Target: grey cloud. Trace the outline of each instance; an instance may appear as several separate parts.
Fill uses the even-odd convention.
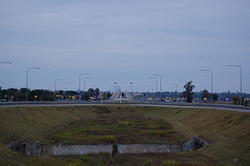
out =
[[[200,67],[210,67],[215,69],[219,75],[229,76],[223,79],[216,78],[217,85],[222,91],[230,89],[236,90],[238,85],[228,85],[223,88],[223,82],[228,82],[230,77],[223,65],[229,63],[236,63],[244,65],[246,71],[250,71],[248,65],[250,50],[250,37],[249,33],[250,25],[250,2],[246,0],[223,0],[219,1],[213,0],[209,1],[193,0],[159,0],[155,1],[149,0],[110,0],[104,1],[100,0],[50,1],[15,0],[11,1],[4,0],[0,2],[0,45],[1,56],[5,59],[16,59],[18,64],[22,64],[24,68],[34,63],[43,66],[43,71],[48,73],[49,69],[54,66],[58,69],[58,73],[54,69],[48,77],[52,80],[58,74],[65,73],[65,77],[70,77],[68,73],[73,73],[77,75],[80,70],[90,70],[110,76],[107,78],[99,76],[103,80],[104,85],[95,84],[98,86],[109,87],[112,79],[125,79],[121,73],[128,74],[126,79],[134,79],[141,83],[141,88],[145,89],[146,85],[140,79],[144,78],[149,82],[145,77],[152,72],[160,72],[173,82],[183,79],[194,79],[199,80],[201,75],[196,73]],[[202,79],[198,84],[208,88],[208,83]],[[48,81],[38,80],[40,84],[48,85]],[[18,73],[12,73],[13,77]],[[169,90],[167,85],[165,90]],[[250,81],[247,77],[246,82]],[[3,75],[3,70],[0,75]]]

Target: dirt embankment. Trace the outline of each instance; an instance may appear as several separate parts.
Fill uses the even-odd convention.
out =
[[[174,163],[179,166],[184,165],[200,166],[198,165],[216,165],[217,162],[221,165],[233,165],[237,164],[243,166],[250,165],[250,155],[249,151],[250,143],[250,114],[224,111],[174,108],[143,107],[127,106],[87,106],[83,107],[79,106],[74,106],[70,107],[34,107],[0,108],[0,144],[0,165],[85,165],[109,165],[108,161],[109,157],[102,154],[95,156],[88,156],[76,158],[27,158],[15,152],[8,149],[5,145],[10,142],[22,138],[29,138],[47,143],[60,142],[68,144],[72,144],[72,142],[83,142],[90,141],[110,142],[121,141],[128,142],[173,141],[174,139],[187,140],[195,136],[201,136],[207,139],[210,143],[207,147],[201,150],[187,154],[162,155],[117,155],[116,158],[117,165],[123,166],[132,164],[137,165],[146,165],[144,164],[159,165]],[[84,134],[88,139],[81,139]],[[95,158],[99,163],[94,163]],[[128,135],[128,139],[123,139]]]

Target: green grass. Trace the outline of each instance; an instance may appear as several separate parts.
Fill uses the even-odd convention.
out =
[[[226,165],[234,165],[233,160],[237,158],[239,162],[238,165],[244,166],[250,165],[250,113],[242,113],[223,111],[195,109],[183,109],[177,108],[170,111],[163,111],[163,109],[159,109],[152,112],[147,112],[147,116],[152,117],[162,117],[175,127],[179,131],[186,134],[187,137],[192,137],[193,135],[197,135],[205,137],[211,144],[206,148],[202,150],[202,153],[212,157],[220,161],[221,164]]]
[[[177,162],[173,160],[164,160],[166,161],[162,161],[160,165],[163,166],[174,166],[178,165],[178,162]]]
[[[52,134],[47,138],[49,142],[53,143],[72,144],[99,144],[122,143],[177,143],[185,140],[184,136],[177,132],[173,130],[173,127],[163,120],[155,120],[147,118],[143,118],[142,116],[136,117],[137,116],[131,117],[125,114],[122,118],[117,117],[117,115],[110,114],[100,117],[98,116],[91,120],[91,119],[87,121],[83,120],[77,121],[66,127],[64,129]]]
[[[114,158],[115,165],[123,166],[130,165],[145,165],[145,161],[151,161],[146,163],[155,166],[171,164],[171,161],[175,161],[177,166],[212,166],[216,165],[231,166],[237,165],[244,166],[250,165],[250,114],[246,113],[212,110],[173,108],[126,106],[69,106],[67,107],[29,107],[7,108],[0,108],[0,166],[8,165],[12,166],[16,165],[25,166],[38,165],[58,166],[99,165],[101,166],[110,165],[110,156],[106,154],[68,157],[26,157],[7,148],[6,144],[16,139],[29,137],[31,139],[46,143],[81,144],[104,143],[149,143],[178,142],[189,139],[194,136],[201,136],[207,139],[210,143],[207,147],[191,153],[157,154],[117,155]],[[238,163],[233,163],[234,159],[238,159]]]

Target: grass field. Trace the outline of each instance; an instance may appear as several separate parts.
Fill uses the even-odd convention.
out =
[[[63,144],[129,143],[175,143],[187,140],[194,136],[201,136],[207,139],[210,143],[208,146],[197,151],[185,153],[153,154],[125,155],[117,155],[113,158],[115,165],[124,166],[191,166],[248,166],[250,165],[250,114],[226,111],[199,109],[170,108],[129,106],[117,106],[83,106],[51,107],[28,107],[6,108],[0,108],[0,166],[14,165],[33,166],[82,166],[106,166],[110,165],[110,156],[107,154],[61,157],[27,157],[22,155],[7,148],[6,144],[17,139],[24,138],[28,138],[45,143],[52,144],[62,143]]]

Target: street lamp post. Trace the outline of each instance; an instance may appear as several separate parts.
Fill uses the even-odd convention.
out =
[[[155,81],[155,98],[157,98],[157,94],[158,86],[158,82],[157,77],[148,77],[151,79],[155,79],[156,83]]]
[[[55,79],[54,84],[55,97],[57,101],[57,94],[58,96],[57,91],[57,81],[60,81],[64,79]]]
[[[38,67],[30,68],[29,66],[26,71],[26,101],[28,101],[28,83],[29,75],[29,71],[32,70],[41,69]]]
[[[84,99],[85,101],[86,93],[85,89],[86,85],[86,79],[90,78],[92,77],[84,77]]]
[[[81,97],[81,77],[87,75],[89,75],[89,73],[81,73],[79,76],[79,102],[81,98],[80,95]],[[84,92],[85,90],[85,78],[84,80]],[[85,98],[85,91],[84,93],[84,100]]]
[[[240,65],[227,65],[228,67],[232,67],[239,68],[240,74],[240,95],[241,99],[240,103],[242,104],[242,88],[243,90],[242,85],[243,83],[242,78],[242,74],[243,76],[242,71],[242,66]]]
[[[159,77],[160,81],[160,99],[161,101],[161,97],[162,83],[162,76],[159,74],[153,74],[151,75]]]
[[[4,62],[0,62],[0,64],[14,64],[12,62],[8,61],[2,61]]]
[[[158,81],[156,77],[150,77],[150,79],[155,79],[155,92],[157,92],[158,88]]]
[[[208,70],[202,69],[199,71],[204,72],[209,72],[211,75],[211,102],[213,102],[213,71],[212,70]]]

